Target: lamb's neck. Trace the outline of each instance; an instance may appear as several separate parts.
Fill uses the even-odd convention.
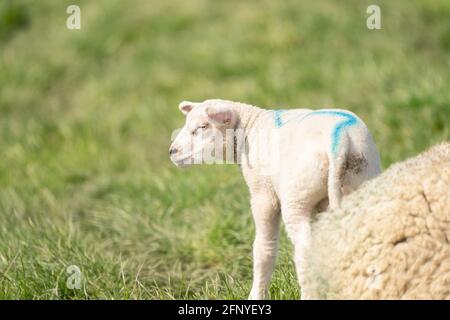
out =
[[[257,125],[258,120],[261,116],[261,115],[267,111],[258,107],[242,103],[237,103],[233,106],[238,114],[239,120],[239,127],[243,129],[245,134],[248,135],[251,130]]]
[[[255,134],[258,130],[257,129],[264,125],[264,116],[268,111],[255,106],[250,105],[242,103],[234,103],[234,110],[237,112],[239,120],[237,128],[243,130],[244,138],[243,143],[237,150],[236,139],[235,142],[235,155],[239,158],[239,162],[244,172],[245,177],[245,171],[251,168],[249,156],[249,149],[251,148],[250,144],[254,139]]]

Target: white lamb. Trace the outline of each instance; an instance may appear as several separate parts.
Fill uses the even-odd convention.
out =
[[[365,124],[356,115],[349,111],[336,109],[311,110],[307,109],[279,110],[266,110],[246,104],[224,100],[214,99],[198,103],[190,102],[183,102],[178,106],[186,116],[186,123],[173,142],[169,151],[172,161],[178,166],[184,166],[195,163],[230,162],[237,162],[241,164],[242,170],[251,195],[251,206],[255,224],[256,234],[253,249],[254,266],[253,271],[253,283],[249,299],[263,299],[267,297],[268,288],[275,261],[279,231],[279,221],[282,216],[288,234],[295,247],[295,264],[303,299],[309,299],[308,285],[305,281],[304,259],[310,244],[310,218],[313,212],[326,210],[328,203],[330,208],[338,208],[342,194],[350,193],[364,181],[372,178],[380,173],[380,159],[374,142]]]

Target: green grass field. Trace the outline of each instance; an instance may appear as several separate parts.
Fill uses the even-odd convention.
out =
[[[237,166],[199,166],[186,170],[177,169],[168,158],[171,132],[183,125],[184,120],[176,105],[183,100],[201,101],[213,97],[246,102],[269,108],[319,107],[343,107],[356,112],[369,126],[380,150],[384,167],[413,155],[438,142],[450,139],[450,2],[446,0],[259,1],[153,0],[43,1],[2,0],[0,7],[0,299],[246,299],[251,285],[251,248],[254,230],[249,209],[248,192]],[[284,233],[270,294],[272,299],[299,299],[289,242]],[[382,11],[382,30],[367,30],[367,5],[378,3]],[[81,7],[81,30],[68,30],[66,9],[72,3]],[[83,276],[81,289],[69,289],[66,284],[69,265],[79,266]]]

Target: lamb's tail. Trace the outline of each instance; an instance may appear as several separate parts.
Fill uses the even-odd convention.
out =
[[[328,191],[329,207],[332,209],[338,208],[342,197],[342,189],[345,166],[346,161],[349,150],[350,141],[348,135],[345,133],[340,136],[338,147],[331,145],[328,152],[329,163],[328,182]]]

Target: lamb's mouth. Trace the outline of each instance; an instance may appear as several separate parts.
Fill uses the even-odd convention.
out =
[[[171,157],[171,161],[178,167],[185,167],[190,165],[192,163],[187,163],[184,161],[192,157],[191,153],[186,155],[182,155],[177,157]]]

